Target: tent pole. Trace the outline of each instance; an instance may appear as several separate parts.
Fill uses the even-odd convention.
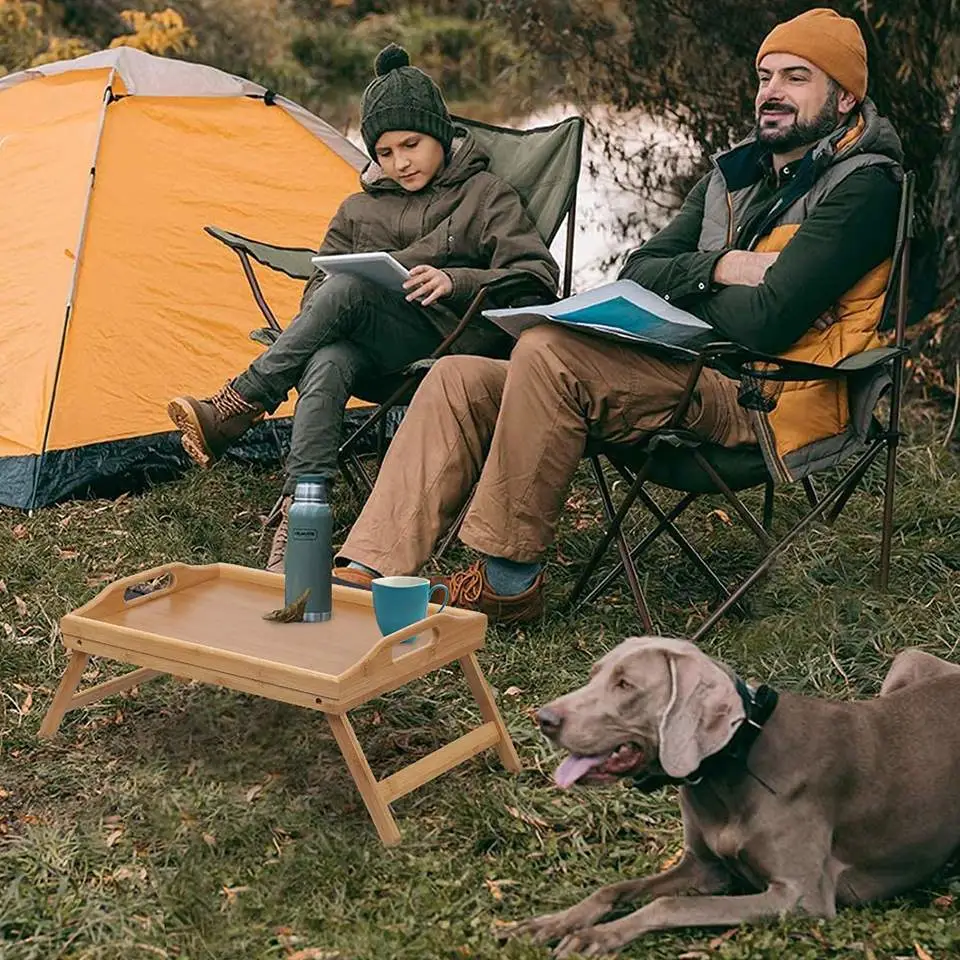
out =
[[[36,464],[28,510],[31,514],[35,507],[39,484],[44,464],[64,353],[67,333],[73,309],[91,205],[98,157],[103,135],[107,108],[114,99],[112,86],[116,72],[114,67],[107,79],[89,171],[87,187],[83,210],[73,257],[73,264],[65,309],[62,333],[40,453]]]

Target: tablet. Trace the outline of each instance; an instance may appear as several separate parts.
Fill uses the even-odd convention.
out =
[[[323,256],[314,256],[311,261],[325,273],[330,276],[341,274],[361,277],[377,283],[387,289],[398,292],[404,292],[402,283],[410,277],[409,271],[390,254],[386,252],[370,252],[363,253]]]

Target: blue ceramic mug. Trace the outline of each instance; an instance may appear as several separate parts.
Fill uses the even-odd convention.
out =
[[[371,584],[374,610],[378,626],[384,636],[398,631],[425,618],[427,614],[427,608],[433,594],[437,590],[442,591],[443,597],[440,609],[445,607],[449,599],[449,592],[446,586],[439,584],[432,587],[428,578],[410,576],[391,576],[374,579]],[[412,643],[418,638],[413,637],[403,642]]]

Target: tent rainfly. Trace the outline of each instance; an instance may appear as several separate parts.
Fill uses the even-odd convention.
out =
[[[261,322],[233,253],[202,230],[208,223],[285,246],[316,248],[341,200],[356,189],[366,158],[344,135],[302,107],[251,82],[204,65],[156,57],[125,47],[0,77],[0,265],[0,504],[29,508],[45,505],[103,480],[183,463],[183,455],[164,410],[168,398],[181,392],[208,395],[263,350],[248,335]],[[263,271],[263,290],[281,315],[294,315],[303,285]],[[253,458],[277,456],[277,419],[258,425],[242,453]],[[275,416],[288,419],[292,408],[286,403]]]

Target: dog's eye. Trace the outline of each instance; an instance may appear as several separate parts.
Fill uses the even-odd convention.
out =
[[[626,690],[630,690],[634,689],[634,685],[621,674],[621,675],[616,678],[614,684],[617,689]]]

